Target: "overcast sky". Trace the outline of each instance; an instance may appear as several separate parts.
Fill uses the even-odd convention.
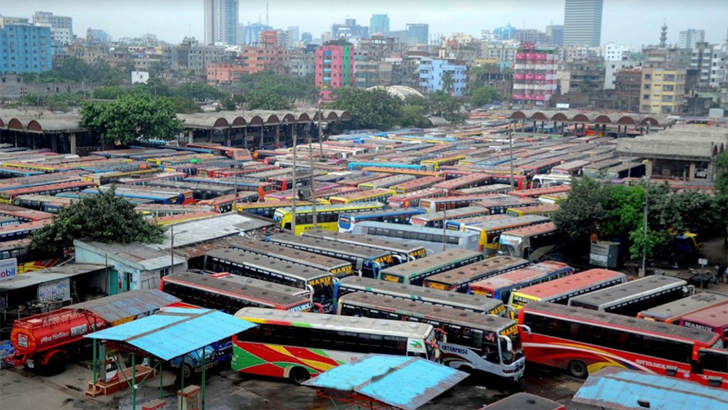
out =
[[[348,18],[355,18],[359,24],[368,26],[371,14],[389,14],[391,30],[403,30],[406,23],[430,23],[430,34],[449,34],[453,32],[464,32],[479,37],[482,29],[492,29],[509,23],[518,28],[533,28],[544,30],[549,23],[563,24],[564,0],[343,0],[268,0],[270,24],[276,28],[300,26],[302,32],[309,31],[317,38],[334,24]],[[203,40],[203,0],[0,0],[0,13],[7,16],[29,17],[36,11],[48,11],[73,17],[74,33],[83,36],[88,27],[103,29],[115,38],[140,36],[150,31],[166,42],[179,43],[184,36],[192,35]],[[605,0],[602,28],[602,43],[612,42],[636,47],[659,42],[660,27],[666,18],[668,26],[668,44],[677,43],[679,31],[690,28],[705,29],[708,42],[719,43],[725,41],[728,28],[728,0]],[[265,20],[266,0],[240,0],[240,14],[239,21],[243,24]]]

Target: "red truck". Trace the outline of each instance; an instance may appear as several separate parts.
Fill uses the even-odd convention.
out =
[[[54,311],[16,320],[11,335],[11,342],[15,350],[14,355],[6,360],[14,366],[23,365],[44,374],[57,374],[63,372],[70,356],[79,353],[82,348],[90,343],[90,339],[84,339],[84,335],[93,332],[94,318],[97,331],[109,326],[105,320],[88,311],[82,310],[59,309]]]

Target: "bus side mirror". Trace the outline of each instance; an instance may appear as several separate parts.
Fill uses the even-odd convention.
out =
[[[532,332],[530,327],[526,325],[520,324],[522,325],[519,325],[520,328],[527,333],[530,338],[532,336]]]
[[[511,340],[510,337],[506,336],[500,336],[501,339],[505,341],[507,351],[512,351],[513,349],[513,345]]]
[[[435,328],[434,330],[439,334],[438,339],[441,343],[447,343],[447,335],[445,331],[443,329],[439,328]]]

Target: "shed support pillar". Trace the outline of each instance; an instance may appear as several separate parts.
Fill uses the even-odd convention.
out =
[[[71,133],[69,137],[70,145],[70,153],[75,155],[76,153],[77,155],[77,146],[76,133]],[[16,147],[17,145],[17,136],[16,138]]]
[[[695,178],[696,165],[695,162],[690,162],[689,166],[688,179],[689,181],[693,181]]]
[[[191,128],[189,131],[188,129],[188,143],[194,143],[194,132]]]
[[[276,148],[280,148],[280,124],[277,124],[275,127],[275,144]]]

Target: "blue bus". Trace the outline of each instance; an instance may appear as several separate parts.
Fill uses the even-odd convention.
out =
[[[385,162],[353,162],[348,164],[349,170],[358,170],[367,167],[391,168],[400,169],[406,169],[419,170],[419,171],[426,170],[424,165],[411,164],[404,164]]]
[[[342,233],[352,233],[356,224],[363,221],[368,221],[385,222],[401,224],[408,224],[413,216],[425,214],[425,210],[421,208],[403,208],[399,209],[391,209],[371,212],[353,213],[343,213],[339,214],[338,225],[338,231]]]

